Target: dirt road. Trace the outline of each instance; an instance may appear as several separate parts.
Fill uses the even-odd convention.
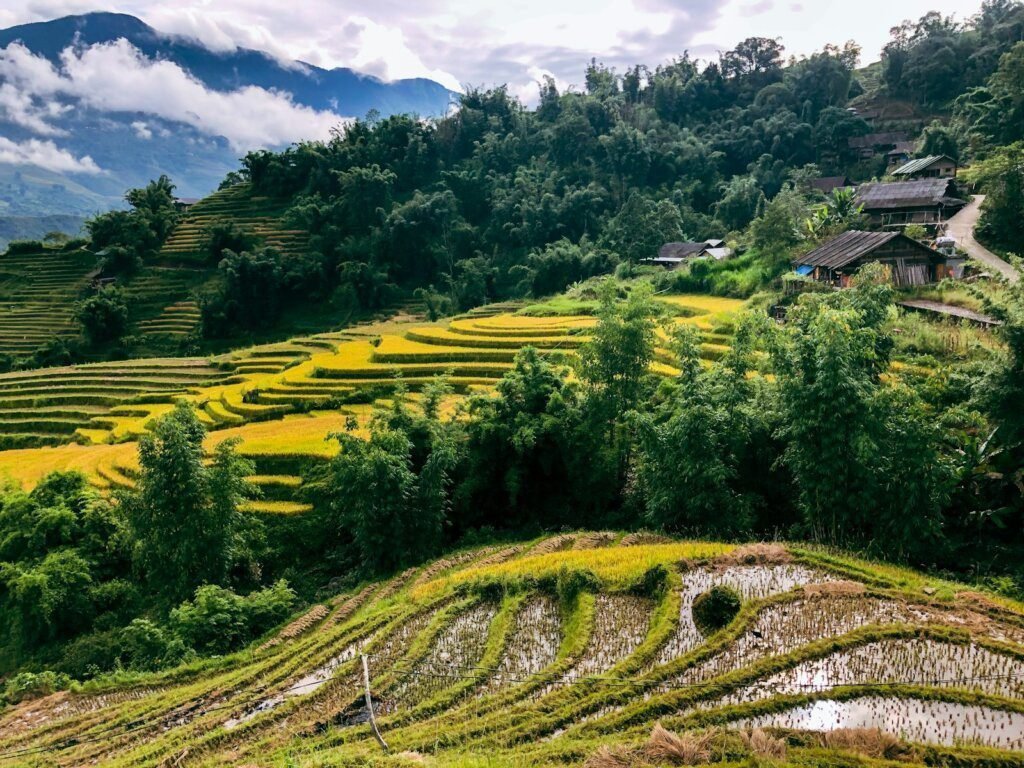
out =
[[[948,221],[946,234],[957,241],[957,245],[961,248],[972,258],[984,264],[992,270],[998,272],[1012,282],[1016,282],[1019,278],[1019,273],[1008,263],[984,247],[975,240],[973,232],[979,217],[981,204],[985,199],[983,195],[973,196],[970,203]]]

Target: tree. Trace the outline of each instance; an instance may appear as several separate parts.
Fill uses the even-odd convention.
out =
[[[805,223],[805,228],[808,234],[813,238],[820,241],[855,227],[861,222],[863,207],[857,204],[855,191],[851,188],[836,188],[829,194],[824,203],[815,208],[813,214]]]
[[[802,240],[804,224],[806,220],[808,206],[804,195],[789,187],[781,192],[767,204],[760,216],[751,223],[750,232],[753,245],[761,255],[776,262],[780,262],[788,258],[790,250]]]
[[[206,242],[203,250],[207,255],[208,262],[212,264],[218,264],[228,251],[238,253],[249,251],[258,244],[258,238],[232,221],[215,221],[204,234]]]
[[[317,483],[316,494],[325,501],[332,526],[338,531],[349,532],[362,569],[371,574],[386,573],[421,561],[437,553],[448,520],[453,471],[462,456],[458,425],[440,422],[438,408],[444,387],[440,385],[426,391],[423,416],[416,417],[403,405],[404,391],[395,393],[392,411],[379,411],[372,420],[368,439],[343,432],[331,436],[339,442],[341,449]]]
[[[100,617],[110,623],[138,597],[124,579],[130,553],[127,531],[113,505],[98,496],[81,473],[50,473],[29,494],[8,488],[0,499],[0,625],[3,629],[3,655],[9,660],[38,651],[52,641],[65,641],[89,630]]]
[[[938,121],[934,121],[925,127],[920,138],[917,149],[918,156],[925,157],[935,155],[944,155],[958,161],[961,155],[958,137],[953,129]]]
[[[965,172],[965,177],[979,185],[986,194],[982,216],[978,229],[979,234],[997,244],[1010,248],[1018,247],[1024,240],[1024,141],[1019,141],[996,150],[983,160],[976,162]]]
[[[285,279],[280,253],[271,247],[259,246],[239,254],[227,249],[218,267],[221,283],[200,301],[204,336],[213,337],[224,336],[236,330],[254,330],[268,327],[276,321],[282,309]]]
[[[549,362],[534,347],[525,347],[517,352],[513,366],[496,385],[497,396],[475,398],[470,405],[471,419],[467,426],[467,467],[457,492],[455,521],[459,531],[475,527],[525,528],[535,524],[553,526],[567,521],[569,474],[567,455],[571,449],[567,438],[577,414],[575,393],[566,382],[562,372]]]
[[[76,317],[88,342],[93,346],[119,340],[127,333],[129,312],[127,303],[123,292],[115,286],[108,286],[101,289],[78,305]]]
[[[799,502],[808,532],[817,539],[839,545],[865,544],[888,556],[926,555],[939,539],[942,509],[952,488],[953,469],[939,451],[940,429],[916,394],[904,386],[884,384],[880,375],[887,369],[892,344],[883,326],[892,309],[892,290],[879,269],[864,268],[853,290],[827,295],[805,295],[791,313],[772,356],[778,373],[783,420],[779,431],[786,444],[784,455],[799,492]]]
[[[654,330],[654,317],[656,313],[649,285],[642,283],[635,286],[623,303],[618,302],[617,287],[614,280],[604,279],[599,288],[598,322],[591,332],[591,340],[581,347],[577,365],[578,374],[594,396],[603,403],[606,413],[612,416],[624,414],[639,402],[649,382],[649,365],[653,357],[655,337]]]
[[[753,393],[756,384],[748,379],[749,350],[736,349],[715,369],[705,371],[700,364],[699,332],[691,326],[682,326],[676,334],[673,346],[680,359],[681,372],[671,398],[662,410],[669,414],[643,414],[637,418],[639,448],[636,461],[637,486],[642,497],[645,521],[655,528],[694,535],[736,535],[749,530],[754,521],[754,497],[742,487],[741,467],[745,446],[753,440],[754,422],[763,417]]]
[[[203,458],[203,441],[207,433],[190,404],[180,401],[171,413],[159,421],[139,441],[140,472],[137,492],[124,497],[127,516],[135,543],[135,562],[150,588],[166,603],[173,604],[189,596],[202,584],[225,585],[235,562],[249,558],[242,545],[246,524],[238,508],[240,500],[250,492],[244,477],[254,472],[252,464],[237,457],[233,441],[223,441],[215,448],[212,466],[206,467]]]
[[[602,242],[604,246],[624,259],[635,262],[655,256],[662,245],[683,239],[682,220],[679,208],[669,200],[653,201],[634,190],[617,214],[609,223]]]
[[[173,194],[174,186],[165,175],[143,187],[129,190],[124,197],[131,207],[130,211],[112,211],[95,216],[86,222],[93,248],[98,252],[113,247],[125,250],[131,256],[108,264],[107,269],[118,269],[120,264],[131,268],[136,260],[154,255],[166,240],[175,226],[178,217]]]

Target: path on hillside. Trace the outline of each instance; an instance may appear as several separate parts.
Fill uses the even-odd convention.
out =
[[[974,236],[973,232],[979,218],[981,205],[985,199],[985,195],[976,195],[971,199],[970,203],[950,219],[947,223],[946,234],[956,240],[959,247],[963,249],[969,256],[997,271],[1011,282],[1017,282],[1019,274],[1011,265],[978,243]]]

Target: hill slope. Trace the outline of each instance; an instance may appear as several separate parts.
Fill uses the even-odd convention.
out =
[[[365,654],[377,721],[397,765],[412,760],[440,765],[576,765],[604,744],[617,765],[681,764],[679,743],[700,745],[698,762],[733,764],[766,751],[800,765],[837,765],[839,748],[843,765],[875,765],[866,756],[898,758],[906,765],[1024,765],[1021,753],[991,751],[1024,749],[1024,609],[910,572],[793,548],[673,541],[647,534],[583,533],[466,552],[326,600],[243,653],[120,684],[94,683],[78,693],[61,693],[15,707],[0,718],[0,754],[13,764],[82,765],[357,765],[381,755],[367,722],[360,654]],[[719,631],[697,628],[694,605],[713,587],[727,587],[742,598],[739,613]],[[713,727],[701,737],[647,739],[656,720],[676,731]]]
[[[337,445],[324,441],[329,432],[341,430],[348,416],[365,421],[374,400],[390,396],[399,383],[414,393],[444,374],[454,390],[453,400],[492,387],[511,366],[518,349],[531,344],[551,360],[568,362],[596,320],[587,314],[560,316],[523,314],[516,307],[491,305],[444,323],[427,324],[413,315],[231,352],[209,359],[143,359],[0,374],[0,448],[23,448],[14,452],[0,452],[0,472],[25,485],[32,485],[43,472],[68,468],[83,469],[101,488],[130,486],[137,469],[136,444],[127,442],[144,432],[152,420],[168,412],[179,398],[193,402],[212,433],[210,444],[229,437],[241,438],[240,452],[256,460],[264,500],[251,503],[253,511],[279,513],[306,511],[295,470],[332,454]],[[697,295],[662,295],[666,310],[679,315],[659,331],[661,340],[655,370],[664,374],[676,373],[673,355],[667,348],[667,327],[672,323],[692,324],[702,332],[704,358],[710,362],[728,349],[729,331],[742,301]],[[33,408],[48,415],[46,422],[31,418]]]

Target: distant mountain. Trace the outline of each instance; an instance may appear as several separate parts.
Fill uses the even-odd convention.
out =
[[[0,88],[5,82],[5,72],[20,99],[0,99],[0,216],[85,215],[117,204],[124,190],[166,172],[176,183],[181,196],[199,197],[212,191],[228,171],[238,167],[239,146],[216,133],[202,114],[190,122],[155,113],[145,104],[133,110],[103,106],[117,99],[90,99],[79,93],[50,93],[20,79],[11,67],[0,67]],[[296,106],[347,117],[363,117],[373,109],[385,116],[404,112],[433,117],[445,113],[454,95],[440,84],[424,78],[388,82],[344,68],[327,70],[302,62],[283,62],[264,52],[241,48],[228,52],[211,50],[193,38],[159,32],[133,16],[113,13],[90,13],[0,30],[0,58],[12,43],[23,47],[35,57],[45,58],[63,77],[65,66],[62,56],[69,48],[79,57],[93,46],[126,41],[149,61],[172,62],[214,94],[229,94],[233,98],[266,97],[250,90],[256,87],[289,98]],[[33,163],[42,142],[76,159],[91,158],[91,172]],[[295,139],[307,137],[300,120],[296,120]],[[24,115],[44,115],[34,122]]]

